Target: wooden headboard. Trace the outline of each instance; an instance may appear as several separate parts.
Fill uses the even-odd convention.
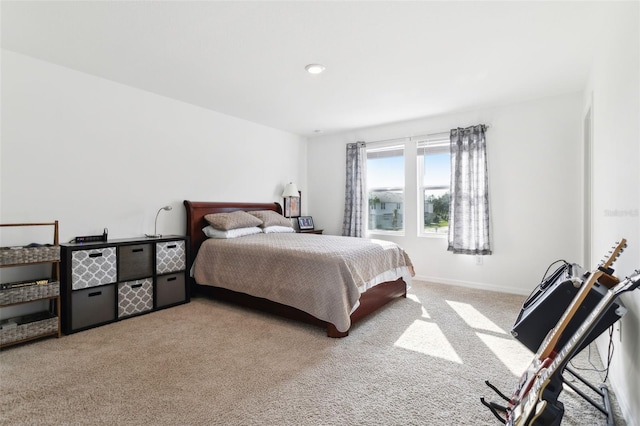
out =
[[[248,211],[263,210],[272,210],[282,214],[282,206],[278,203],[250,203],[228,202],[201,202],[185,200],[184,203],[186,210],[187,225],[186,230],[187,234],[190,238],[190,252],[189,267],[190,267],[202,242],[207,238],[201,229],[208,225],[204,218],[205,214],[229,212],[240,210]]]

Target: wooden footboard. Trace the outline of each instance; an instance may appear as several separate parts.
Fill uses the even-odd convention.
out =
[[[350,316],[352,325],[361,319],[385,305],[394,299],[401,297],[406,297],[406,284],[402,278],[397,279],[399,280],[383,283],[371,288],[361,295],[360,300],[360,304],[356,310]],[[331,337],[344,337],[342,336],[332,336],[328,328],[328,335]],[[348,332],[343,335],[347,336]]]
[[[401,278],[395,281],[382,283],[368,290],[360,296],[360,304],[356,310],[350,316],[352,326],[364,317],[377,310],[394,299],[401,297],[406,297],[406,283]],[[326,323],[328,336],[336,338],[346,337],[350,331],[343,332],[339,332],[332,323]]]
[[[222,288],[196,284],[194,289],[195,293],[204,295],[219,300],[231,302],[248,308],[273,314],[326,328],[328,337],[339,338],[348,336],[349,331],[343,332],[338,331],[333,324],[326,322],[298,309],[262,298],[256,297]],[[371,313],[393,300],[400,297],[406,297],[406,284],[401,278],[395,281],[382,283],[370,289],[361,295],[359,307],[351,315],[351,326]]]

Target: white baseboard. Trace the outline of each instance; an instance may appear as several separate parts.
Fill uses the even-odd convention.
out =
[[[424,281],[436,283],[477,289],[511,294],[528,295],[530,292],[524,292],[520,289],[509,287],[498,286],[485,283],[448,279],[448,278],[424,276],[417,275],[412,279],[420,281]]]

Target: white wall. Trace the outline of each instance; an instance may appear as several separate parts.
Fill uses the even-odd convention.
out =
[[[581,121],[582,93],[575,93],[512,105],[469,112],[464,112],[314,138],[309,141],[309,192],[314,195],[309,200],[309,211],[319,227],[332,234],[340,234],[344,204],[345,158],[345,144],[359,140],[370,141],[446,131],[452,128],[484,123],[490,125],[487,135],[493,243],[493,255],[483,257],[483,265],[477,267],[475,256],[454,255],[446,251],[446,238],[417,237],[417,217],[415,201],[406,203],[405,212],[406,233],[404,237],[384,237],[394,240],[406,249],[414,262],[417,277],[438,282],[464,285],[524,294],[528,294],[539,281],[548,265],[558,259],[581,262],[581,222],[582,218],[581,195]],[[416,193],[417,187],[415,152],[407,151],[406,173],[408,177],[405,183],[407,193]]]
[[[405,247],[414,259],[418,276],[436,281],[525,293],[531,290],[548,264],[559,257],[582,264],[583,181],[582,121],[584,112],[591,105],[593,110],[592,189],[592,237],[590,266],[595,266],[613,243],[625,236],[630,245],[615,264],[616,274],[622,278],[640,266],[640,124],[639,3],[633,2],[607,3],[602,8],[599,44],[594,47],[594,63],[589,84],[583,94],[562,96],[502,107],[454,114],[315,138],[309,142],[309,210],[318,225],[333,234],[340,234],[344,204],[345,144],[359,140],[369,141],[444,131],[452,127],[484,123],[492,125],[487,135],[489,151],[491,199],[493,216],[494,255],[485,257],[483,266],[477,266],[471,256],[456,256],[446,253],[446,241],[415,237],[415,203],[406,205],[407,236],[393,239]],[[610,381],[628,425],[640,425],[640,290],[621,297],[629,312],[615,325],[614,340],[615,348],[611,365]],[[410,178],[406,181],[407,191],[415,189],[415,161],[406,163]],[[606,354],[609,336],[603,335],[598,341],[600,353]]]
[[[100,233],[106,226],[112,238],[138,237],[153,232],[155,214],[160,207],[169,204],[174,210],[160,213],[157,231],[164,234],[185,234],[185,212],[182,200],[282,202],[281,194],[285,183],[295,181],[304,194],[306,190],[306,138],[214,112],[12,52],[2,50],[1,221],[6,223],[59,220],[61,241],[67,241],[75,236]]]
[[[615,264],[616,273],[621,279],[640,266],[640,51],[640,7],[637,1],[604,6],[601,13],[600,43],[595,50],[595,62],[589,86],[586,91],[585,110],[592,100],[593,112],[593,175],[592,201],[593,233],[592,264],[596,264],[604,253],[602,247],[610,246],[622,237],[628,239],[628,247]],[[629,311],[615,327],[613,342],[615,346],[610,375],[611,383],[629,425],[640,425],[640,309],[640,290],[624,295],[621,299]],[[609,338],[605,335],[598,339],[599,348],[602,355],[606,355]]]

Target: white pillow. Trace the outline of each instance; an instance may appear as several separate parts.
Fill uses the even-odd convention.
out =
[[[262,228],[258,227],[252,227],[238,228],[230,230],[223,230],[217,229],[209,225],[203,229],[203,231],[207,237],[212,238],[226,239],[235,238],[243,236],[255,234],[262,233]]]
[[[273,225],[275,226],[270,226],[263,228],[264,233],[295,233],[296,231],[292,227]]]

